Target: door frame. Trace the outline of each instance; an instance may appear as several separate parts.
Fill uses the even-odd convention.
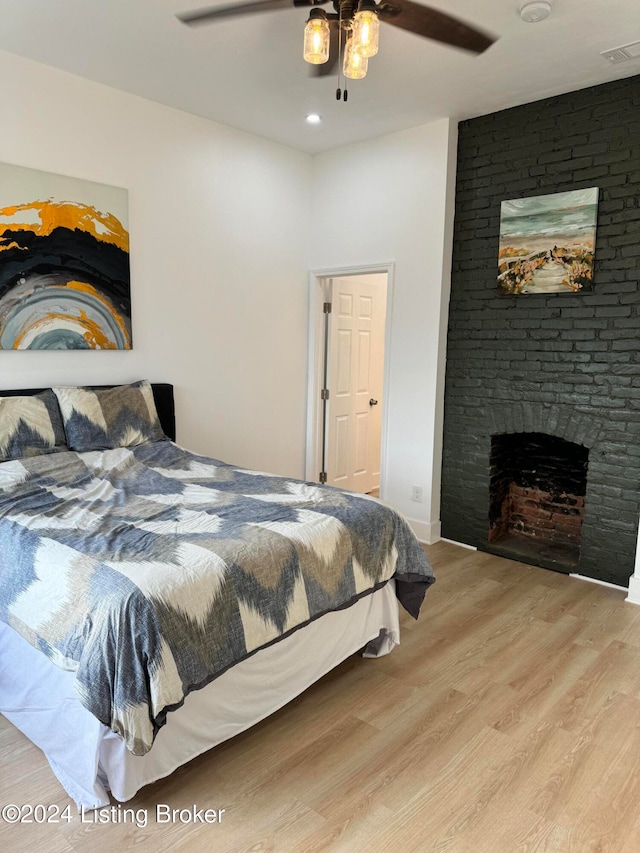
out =
[[[318,482],[322,456],[321,438],[322,434],[322,410],[320,394],[323,384],[323,363],[324,323],[323,304],[325,300],[324,287],[326,279],[371,274],[386,274],[387,280],[381,423],[380,496],[383,500],[387,491],[387,452],[390,380],[390,365],[392,314],[395,266],[394,261],[376,264],[311,270],[309,278],[309,344],[308,348],[307,411],[305,476],[308,481]]]

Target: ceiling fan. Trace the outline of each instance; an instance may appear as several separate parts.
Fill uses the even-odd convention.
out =
[[[427,38],[480,54],[496,40],[474,27],[436,9],[409,0],[307,0],[247,0],[243,2],[207,8],[178,14],[178,19],[191,27],[234,16],[294,7],[312,7],[305,28],[303,55],[305,60],[315,66],[317,75],[330,74],[339,62],[343,60],[342,74],[351,79],[360,79],[366,75],[369,58],[377,53],[379,25],[380,21]],[[328,13],[318,7],[331,2],[335,12]],[[340,100],[340,88],[336,96]]]

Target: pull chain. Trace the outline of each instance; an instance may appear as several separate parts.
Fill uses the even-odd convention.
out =
[[[338,86],[336,92],[336,100],[340,101],[342,99],[345,103],[348,98],[348,92],[346,86],[346,79],[345,82],[345,86],[344,91],[341,90],[340,85],[342,70],[342,58],[343,38],[342,15],[343,10],[342,3],[340,3],[338,12],[339,16],[338,21],[339,30],[338,45]]]
[[[342,66],[342,4],[340,4],[338,11],[338,25],[339,29],[338,38],[338,86],[336,92],[336,100],[341,101],[342,93],[340,86],[340,82]]]

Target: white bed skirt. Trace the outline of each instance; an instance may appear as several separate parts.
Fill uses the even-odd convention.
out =
[[[344,610],[329,613],[232,668],[204,688],[188,695],[183,706],[168,716],[166,725],[159,731],[151,751],[141,758],[126,751],[123,740],[104,726],[79,703],[74,686],[74,673],[59,669],[6,625],[0,621],[0,712],[44,752],[57,778],[78,807],[95,808],[109,804],[108,790],[117,801],[129,801],[141,787],[166,776],[191,759],[252,726],[280,708],[345,659],[383,633],[383,642],[372,643],[365,656],[377,656],[390,652],[399,641],[399,622],[394,580]]]

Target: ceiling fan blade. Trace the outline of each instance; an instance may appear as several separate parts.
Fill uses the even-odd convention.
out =
[[[477,53],[485,51],[496,39],[461,21],[437,10],[409,0],[383,0],[377,7],[380,20],[418,35]]]
[[[248,0],[248,2],[235,3],[223,6],[214,6],[175,15],[182,22],[191,26],[207,23],[217,19],[265,11],[269,11],[284,8],[291,8],[295,5],[313,5],[311,1],[299,4],[299,0],[277,0]]]

